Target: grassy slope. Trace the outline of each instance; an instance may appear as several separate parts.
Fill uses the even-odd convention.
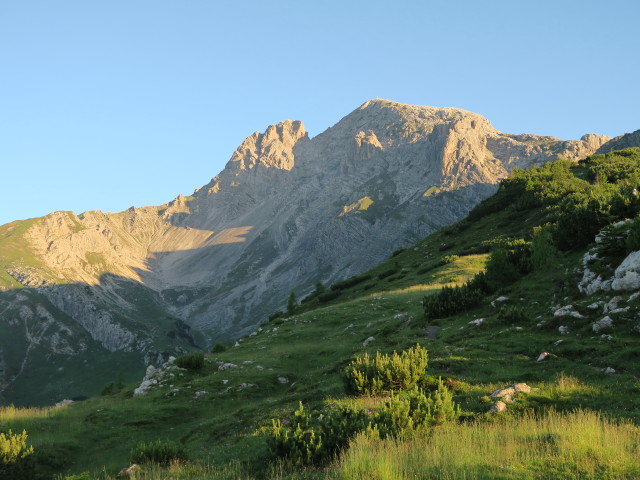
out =
[[[348,361],[363,351],[391,352],[419,342],[430,350],[429,374],[453,379],[455,398],[462,406],[465,417],[487,419],[491,391],[521,380],[535,388],[510,406],[506,417],[553,407],[561,411],[582,408],[597,410],[611,417],[640,421],[638,341],[632,322],[618,318],[612,340],[605,340],[591,332],[590,323],[603,315],[585,307],[597,300],[609,300],[612,295],[579,296],[572,274],[582,252],[566,253],[547,271],[532,273],[492,296],[471,311],[436,322],[441,329],[435,340],[428,337],[421,305],[423,296],[446,284],[462,283],[482,268],[485,255],[464,256],[482,242],[499,237],[527,237],[534,226],[545,222],[545,212],[536,208],[525,213],[502,211],[448,228],[403,251],[370,272],[370,278],[342,291],[339,297],[323,304],[311,298],[296,315],[264,324],[261,331],[242,340],[240,346],[209,356],[203,372],[184,372],[144,397],[130,398],[133,386],[114,396],[93,399],[45,414],[47,418],[13,418],[0,411],[0,423],[16,430],[26,428],[42,462],[48,461],[51,472],[102,471],[113,474],[128,464],[128,452],[137,442],[171,438],[185,444],[193,461],[221,466],[238,459],[247,471],[261,475],[269,458],[261,426],[270,425],[270,418],[286,418],[301,400],[312,407],[321,405],[324,399],[345,397],[340,373]],[[500,319],[489,302],[500,294],[509,297],[508,304],[522,307],[528,318],[517,324]],[[554,318],[549,307],[558,304],[572,304],[588,318]],[[233,362],[238,368],[218,371],[218,362]],[[552,354],[548,361],[536,362],[537,355],[544,350]],[[457,260],[441,266],[442,256],[459,255]],[[605,375],[597,369],[615,367],[617,375]],[[636,315],[640,302],[634,299],[629,317]],[[569,326],[570,335],[559,335],[559,325]],[[485,318],[481,326],[469,325],[471,319]],[[361,343],[372,335],[375,339],[365,349]],[[304,475],[331,475],[329,470]],[[180,389],[174,397],[166,394],[174,388]],[[241,383],[256,384],[240,391]],[[290,383],[280,383],[277,377],[286,377]],[[195,391],[209,392],[195,399]]]

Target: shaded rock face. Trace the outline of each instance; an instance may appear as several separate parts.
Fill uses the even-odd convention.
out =
[[[283,307],[291,290],[301,299],[318,281],[328,284],[369,269],[389,257],[392,252],[464,217],[474,205],[494,192],[499,181],[515,168],[525,168],[562,157],[577,159],[600,148],[609,138],[590,134],[577,141],[564,141],[549,137],[504,134],[494,129],[485,117],[459,109],[414,106],[372,99],[322,133],[310,139],[301,122],[288,120],[246,137],[222,172],[188,198],[181,196],[160,207],[133,208],[117,214],[56,212],[31,222],[19,234],[34,260],[23,266],[18,259],[5,262],[11,279],[38,292],[55,321],[73,323],[106,352],[138,352],[141,358],[162,358],[180,348],[229,341],[249,332],[269,314]],[[0,258],[14,258],[1,254],[16,227],[5,227],[5,240],[0,241]],[[18,312],[9,295],[4,300],[9,310]],[[73,345],[68,347],[79,355],[82,350]]]
[[[617,137],[602,145],[596,152],[598,154],[607,153],[612,151],[635,147],[640,147],[640,130],[636,130],[635,132],[625,134]]]

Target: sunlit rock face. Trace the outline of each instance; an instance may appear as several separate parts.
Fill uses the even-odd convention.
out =
[[[71,356],[107,357],[115,352],[131,354],[133,358],[161,361],[194,345],[205,347],[241,336],[285,304],[291,290],[302,298],[318,281],[327,284],[364,271],[426,235],[465,216],[472,207],[495,191],[497,185],[511,170],[541,164],[560,157],[577,159],[600,148],[609,138],[590,134],[577,141],[563,141],[550,137],[505,134],[495,130],[484,116],[458,109],[415,106],[372,99],[322,133],[310,139],[301,121],[287,120],[247,137],[232,155],[224,170],[191,196],[178,198],[160,207],[133,208],[116,214],[93,211],[79,215],[61,211],[27,222],[16,222],[0,227],[0,258],[3,262],[0,328],[7,325],[7,334],[0,337],[0,350],[15,352],[1,358],[5,396],[19,387],[21,373],[16,365],[28,365],[27,356],[51,354],[48,365],[53,372],[63,360],[61,349]],[[52,318],[36,349],[24,333],[25,318],[20,317],[21,308],[33,309],[39,304]],[[2,348],[17,335],[24,346],[17,349]],[[17,300],[15,287],[27,287],[27,299]]]

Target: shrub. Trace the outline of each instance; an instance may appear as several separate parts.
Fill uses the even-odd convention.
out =
[[[340,296],[342,291],[338,290],[333,290],[322,294],[318,296],[318,300],[322,303],[327,302],[336,298]]]
[[[428,320],[445,317],[464,311],[477,305],[480,301],[482,297],[482,291],[473,287],[468,283],[461,287],[452,287],[444,286],[438,293],[423,297],[423,307],[425,316]]]
[[[359,408],[352,405],[330,405],[321,412],[307,412],[301,403],[290,420],[272,420],[268,441],[270,452],[274,455],[287,458],[296,465],[317,464],[330,459],[347,446],[350,440],[362,432],[382,438],[393,437],[443,423],[457,418],[460,413],[459,407],[453,402],[451,393],[439,379],[437,390],[428,396],[418,388],[392,395],[379,409]]]
[[[270,315],[269,314],[268,321],[270,322],[274,320],[283,316],[284,314],[285,313],[281,311],[277,311]]]
[[[372,395],[416,387],[425,374],[428,362],[427,350],[417,345],[404,351],[399,355],[395,350],[391,356],[377,352],[375,357],[371,357],[366,353],[349,364],[345,371],[345,381],[347,390],[353,393]]]
[[[30,456],[34,453],[33,446],[27,446],[27,434],[24,429],[21,434],[14,434],[11,429],[6,433],[0,433],[0,478],[5,478],[14,480],[28,480],[32,478],[33,466]]]
[[[371,278],[371,274],[361,274],[363,275],[354,276],[340,282],[337,282],[331,285],[331,290],[342,290],[354,286]]]
[[[183,446],[171,441],[164,441],[158,440],[148,444],[141,442],[134,448],[130,451],[130,459],[131,463],[146,464],[152,463],[164,466],[168,466],[175,461],[184,461],[188,459],[186,451]]]
[[[628,234],[625,241],[625,249],[627,254],[632,253],[630,252],[640,250],[640,219],[635,219],[631,224],[629,228]]]
[[[226,349],[226,348],[223,344],[219,343],[215,343],[217,344],[214,344],[211,350],[211,353],[220,353],[225,351]]]
[[[178,357],[175,362],[178,367],[183,368],[189,370],[200,370],[204,365],[204,354],[201,352],[195,352],[190,354],[189,354]]]
[[[399,271],[399,267],[394,267],[386,270],[382,272],[377,275],[377,278],[381,280],[390,276],[398,272]]]

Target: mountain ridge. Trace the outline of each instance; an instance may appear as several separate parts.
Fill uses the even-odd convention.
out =
[[[52,316],[82,326],[103,348],[136,352],[140,358],[164,358],[196,343],[205,349],[215,342],[227,342],[249,331],[284,304],[293,288],[300,297],[311,291],[318,282],[331,283],[371,268],[395,251],[462,217],[477,203],[494,192],[500,180],[512,170],[545,163],[558,157],[577,158],[593,152],[610,139],[592,135],[575,142],[546,137],[502,134],[483,116],[458,109],[414,106],[379,99],[368,101],[319,135],[310,139],[301,121],[287,120],[246,137],[219,174],[188,198],[181,195],[162,206],[132,208],[115,214],[92,211],[81,214],[58,212],[31,221],[19,238],[27,240],[20,256],[13,255],[5,240],[0,241],[1,280],[6,288],[17,283],[29,288],[39,285]],[[191,331],[175,346],[164,337],[184,331],[172,327],[177,321],[187,324]],[[25,306],[6,299],[7,313],[19,320],[21,307],[34,310],[41,300]],[[18,352],[10,363],[25,363]],[[149,316],[160,315],[164,322]]]

